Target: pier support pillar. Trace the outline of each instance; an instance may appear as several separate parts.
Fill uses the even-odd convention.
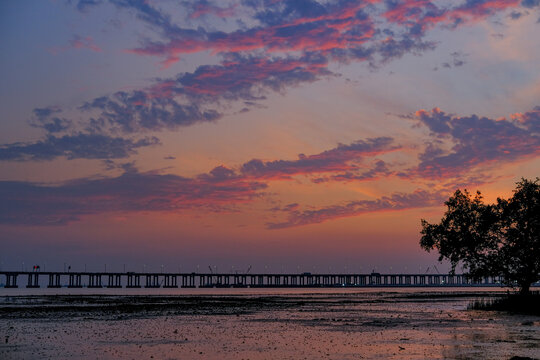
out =
[[[30,273],[32,274],[28,274],[28,282],[26,287],[29,288],[39,288],[39,274],[37,273]]]
[[[18,288],[17,281],[17,275],[19,274],[6,274],[6,283],[4,287],[7,288]]]
[[[109,274],[108,277],[108,281],[107,288],[120,288],[122,287],[121,280],[121,275],[119,274]]]
[[[49,274],[49,277],[48,288],[59,288],[61,287],[60,280],[60,274]]]
[[[178,288],[177,281],[177,276],[175,275],[165,275],[164,278],[164,288]]]
[[[146,275],[146,282],[145,287],[148,288],[160,288],[159,275]]]
[[[69,277],[68,288],[82,288],[81,274],[69,274]]]
[[[140,275],[132,274],[128,274],[127,277],[127,283],[126,288],[139,288],[141,287],[140,282]]]
[[[101,274],[89,274],[89,279],[88,288],[102,288],[102,279]]]

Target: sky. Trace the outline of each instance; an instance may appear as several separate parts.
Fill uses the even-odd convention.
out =
[[[246,271],[251,266],[254,272],[407,272],[445,271],[449,266],[419,248],[421,218],[436,223],[445,212],[444,202],[457,189],[480,190],[488,203],[511,195],[517,181],[540,176],[540,0],[219,0],[71,0],[9,1],[0,4],[0,269],[27,269],[36,263],[46,270],[61,270],[66,263],[74,270],[155,271]]]

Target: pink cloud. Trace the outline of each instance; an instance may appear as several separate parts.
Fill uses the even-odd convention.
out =
[[[237,5],[235,4],[225,8],[222,8],[211,4],[205,3],[198,3],[194,5],[193,12],[188,16],[192,19],[195,19],[205,15],[212,15],[216,16],[220,18],[225,18],[230,17],[235,15]]]
[[[102,49],[98,46],[95,43],[92,37],[88,36],[83,38],[78,36],[74,36],[74,37],[70,42],[71,47],[75,49],[89,49],[95,52],[102,52]]]
[[[369,17],[359,18],[355,16],[358,11],[367,6],[369,2],[351,4],[325,15],[314,17],[305,17],[271,26],[218,34],[202,32],[196,36],[192,34],[183,36],[179,38],[172,37],[167,43],[151,43],[139,48],[126,51],[140,55],[167,56],[162,63],[163,67],[167,67],[178,61],[182,54],[194,53],[208,50],[214,54],[224,52],[241,52],[259,50],[263,49],[268,52],[287,51],[313,51],[324,52],[334,49],[343,49],[364,44],[375,35],[374,25]]]
[[[49,52],[54,55],[67,51],[71,49],[88,49],[95,52],[102,52],[103,50],[97,45],[95,43],[92,37],[88,36],[86,37],[82,37],[78,35],[74,35],[71,40],[68,41],[69,46],[59,47],[53,47],[48,49]]]

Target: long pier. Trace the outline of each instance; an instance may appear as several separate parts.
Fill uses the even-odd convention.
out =
[[[459,287],[482,286],[501,286],[503,279],[498,276],[492,276],[474,279],[462,274],[383,274],[379,273],[361,274],[319,274],[313,273],[261,274],[215,273],[172,273],[132,272],[92,272],[0,271],[0,285],[3,276],[5,280],[3,288],[18,288],[19,286],[29,288],[39,288],[42,284],[48,288],[124,288],[263,288],[324,288],[347,287]]]

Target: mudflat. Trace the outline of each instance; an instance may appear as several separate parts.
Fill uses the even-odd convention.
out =
[[[219,295],[88,295],[8,296],[0,297],[0,358],[7,359],[271,359],[509,359],[513,357],[540,359],[540,317],[489,311],[467,310],[468,304],[475,299],[497,295],[493,292],[443,292],[403,291],[321,292],[289,293],[284,290],[269,294],[250,293]]]

